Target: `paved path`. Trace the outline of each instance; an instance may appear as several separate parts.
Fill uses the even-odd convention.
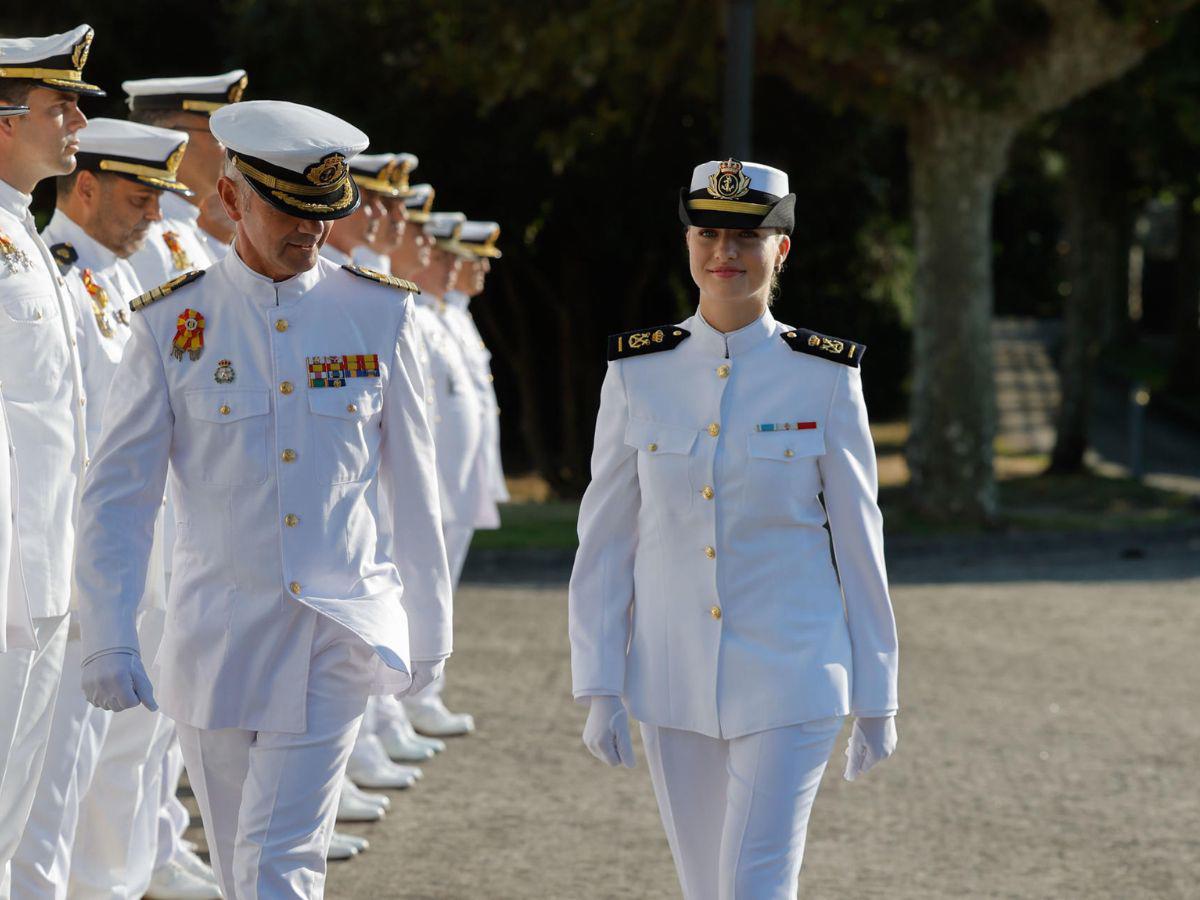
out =
[[[899,755],[856,784],[845,783],[831,764],[813,814],[801,897],[825,900],[978,898],[1156,900],[1195,897],[1200,864],[1200,718],[1196,718],[1196,648],[1200,643],[1200,541],[1191,541],[1126,560],[1113,550],[1057,552],[1052,559],[991,557],[988,561],[943,563],[929,556],[893,565],[894,594],[903,644]],[[382,824],[352,829],[370,837],[373,848],[356,862],[331,865],[327,896],[334,898],[587,898],[671,898],[679,896],[644,765],[631,772],[610,770],[593,761],[577,742],[585,711],[569,701],[564,586],[554,584],[468,586],[462,592],[449,700],[478,715],[479,733],[454,742],[416,789],[394,796],[395,809]]]

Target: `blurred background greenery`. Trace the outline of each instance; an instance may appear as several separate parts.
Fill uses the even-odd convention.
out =
[[[676,214],[677,192],[697,162],[730,155],[722,137],[730,10],[749,5],[753,23],[751,158],[787,169],[797,196],[798,224],[776,311],[778,319],[865,342],[871,349],[862,373],[873,420],[907,420],[901,454],[912,513],[925,518],[989,523],[1000,511],[989,323],[999,316],[1058,322],[1053,351],[1063,395],[1054,449],[1037,466],[1070,476],[1085,471],[1094,383],[1102,373],[1151,386],[1154,406],[1200,423],[1200,59],[1200,17],[1193,0],[930,0],[815,2],[772,0],[596,0],[561,3],[405,0],[318,4],[296,0],[213,0],[209,2],[60,0],[53,5],[13,4],[0,13],[0,34],[50,34],[86,21],[97,30],[87,73],[110,97],[84,105],[90,115],[122,115],[122,79],[248,69],[247,99],[283,98],[326,108],[365,129],[375,151],[410,151],[421,157],[415,179],[435,184],[438,208],[501,221],[504,256],[473,310],[493,352],[508,472],[533,474],[541,497],[575,498],[585,485],[607,333],[684,318],[696,305]],[[54,200],[44,184],[35,203],[46,214]]]

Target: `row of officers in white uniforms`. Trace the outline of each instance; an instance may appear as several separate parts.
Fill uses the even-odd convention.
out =
[[[82,77],[94,33],[84,25],[60,36],[0,41],[0,328],[0,410],[10,451],[0,490],[10,512],[0,521],[0,829],[1,897],[319,896],[326,854],[353,856],[364,844],[332,832],[334,819],[376,820],[391,800],[361,789],[408,787],[422,774],[414,765],[446,747],[439,738],[472,731],[471,716],[449,711],[441,699],[442,667],[451,650],[450,602],[475,528],[499,527],[497,503],[507,499],[499,455],[499,416],[486,348],[468,310],[498,252],[498,225],[433,211],[433,187],[408,183],[418,158],[408,153],[365,154],[367,136],[333,116],[285,102],[242,102],[246,73],[125,82],[132,120],[84,119],[77,100],[103,92]],[[174,795],[184,762],[203,815],[213,867],[208,869],[181,838],[188,816]],[[58,175],[57,209],[40,236],[28,207],[33,185]],[[256,237],[230,252],[238,230]]]

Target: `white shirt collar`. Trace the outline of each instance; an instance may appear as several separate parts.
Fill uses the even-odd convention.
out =
[[[0,209],[4,209],[20,220],[24,220],[30,215],[29,208],[32,201],[32,196],[21,192],[4,180],[0,180]]]
[[[43,233],[44,238],[52,236],[55,243],[64,242],[72,244],[79,255],[79,260],[83,267],[94,267],[101,270],[109,268],[119,259],[114,253],[93,238],[63,210],[57,208]]]
[[[281,282],[274,282],[271,278],[251,269],[242,259],[235,244],[232,249],[223,259],[214,264],[212,268],[222,270],[244,296],[264,305],[285,305],[297,302],[321,280],[325,273],[321,271],[323,262],[320,258],[314,267]],[[325,260],[324,266],[331,265]]]
[[[703,317],[698,308],[695,315],[683,323],[683,327],[690,331],[692,339],[688,342],[702,350],[724,358],[731,358],[755,348],[777,332],[776,323],[769,309],[753,322],[734,332],[723,333],[713,328]]]
[[[444,298],[447,304],[452,307],[464,311],[467,309],[471,299],[465,292],[457,291],[447,292]]]

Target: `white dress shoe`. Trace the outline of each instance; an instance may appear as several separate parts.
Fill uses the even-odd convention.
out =
[[[377,736],[373,735],[361,736],[352,753],[347,766],[346,775],[359,786],[374,789],[402,789],[410,787],[422,776],[421,770],[415,767],[404,766],[391,762]]]
[[[354,798],[372,804],[379,806],[385,810],[390,809],[391,803],[391,798],[384,794],[376,793],[363,792],[350,778],[344,778],[343,793],[348,793]]]
[[[210,882],[214,885],[218,884],[215,873],[211,867],[192,850],[181,845],[179,852],[172,857],[171,862],[179,864],[192,875]]]
[[[351,794],[344,789],[339,798],[336,818],[336,822],[376,822],[384,817],[385,811],[382,806],[368,802]]]
[[[446,737],[470,734],[475,730],[474,717],[465,713],[454,713],[448,710],[440,698],[406,707],[410,722],[418,733],[435,737]]]
[[[357,848],[345,840],[343,836],[334,831],[326,856],[326,860],[337,861],[350,860],[358,854]]]
[[[387,726],[377,735],[390,759],[396,762],[423,762],[432,758],[437,754],[435,748],[420,740],[415,734],[407,734],[405,728],[395,724]],[[411,726],[406,730],[411,732]]]
[[[354,847],[360,853],[364,852],[369,849],[370,845],[367,839],[357,835],[346,833],[337,833],[337,836],[343,841]]]
[[[222,894],[215,884],[191,874],[173,859],[154,871],[148,888],[144,896],[153,900],[220,900]]]

